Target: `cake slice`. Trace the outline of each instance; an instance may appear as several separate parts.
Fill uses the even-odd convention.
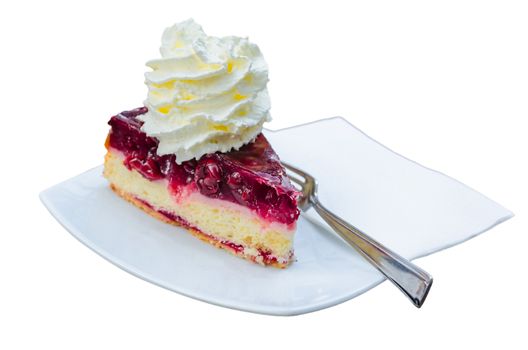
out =
[[[177,164],[175,154],[159,155],[157,151],[159,142],[156,138],[149,136],[141,130],[143,123],[139,117],[147,112],[147,108],[143,107],[113,116],[109,122],[111,128],[106,141],[107,154],[105,158],[104,175],[109,181],[111,187],[117,194],[153,216],[165,222],[185,227],[196,237],[239,256],[260,264],[283,268],[293,261],[293,239],[299,212],[297,205],[298,193],[288,179],[278,157],[262,133],[253,140],[236,151],[211,153]]]
[[[208,36],[197,23],[190,19],[176,24],[164,30],[160,49],[161,57],[147,62],[151,71],[144,73],[148,94],[143,107],[113,116],[109,123],[111,127],[106,144],[107,150],[104,173],[116,193],[153,216],[166,222],[183,226],[202,240],[260,264],[286,267],[293,259],[293,237],[298,216],[297,199],[298,193],[289,181],[278,157],[262,134],[263,123],[270,120],[270,103],[267,89],[268,67],[258,47],[246,38]]]

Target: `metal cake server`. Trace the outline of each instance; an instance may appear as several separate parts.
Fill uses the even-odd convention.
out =
[[[334,214],[320,203],[317,194],[317,182],[314,177],[303,171],[289,164],[282,162],[287,171],[289,177],[295,184],[299,185],[302,193],[298,205],[301,210],[306,211],[312,206],[320,216],[333,228],[336,233],[357,251],[370,263],[375,267],[408,297],[416,307],[420,308],[423,304],[433,283],[433,278],[426,272],[414,264],[386,247],[341,218]]]

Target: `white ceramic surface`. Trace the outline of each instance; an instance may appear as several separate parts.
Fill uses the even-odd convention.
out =
[[[103,257],[125,270],[145,280],[187,296],[219,305],[247,311],[278,315],[293,315],[314,311],[341,303],[362,293],[383,281],[382,276],[341,240],[312,212],[301,215],[295,240],[296,262],[285,270],[261,267],[205,244],[179,228],[159,222],[116,196],[108,187],[100,166],[41,192],[41,199],[54,217],[76,238]],[[319,180],[321,201],[338,214],[405,257],[414,258],[432,253],[464,241],[511,217],[512,213],[486,197],[455,180],[400,156],[370,138],[341,118],[332,118],[278,131],[266,131],[266,135],[281,158],[310,172]]]

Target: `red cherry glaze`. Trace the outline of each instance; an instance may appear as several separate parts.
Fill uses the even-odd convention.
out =
[[[269,264],[275,263],[277,262],[277,258],[274,256],[273,256],[271,252],[262,250],[263,249],[258,249],[259,255],[262,256],[264,264],[268,265]]]
[[[228,241],[221,241],[221,244],[231,249],[235,252],[237,253],[241,253],[244,251],[244,247],[241,245]]]
[[[288,179],[278,157],[262,134],[258,135],[255,140],[236,151],[203,155],[199,160],[189,160],[177,165],[175,155],[157,156],[158,140],[141,131],[142,122],[136,117],[147,112],[146,106],[129,111],[126,111],[112,117],[109,122],[111,128],[107,145],[120,151],[125,155],[124,165],[129,169],[134,169],[151,181],[167,179],[172,192],[179,193],[184,186],[195,186],[205,196],[237,203],[250,208],[266,219],[286,224],[293,224],[299,216],[297,205],[298,193]]]

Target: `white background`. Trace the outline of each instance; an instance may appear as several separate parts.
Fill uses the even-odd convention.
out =
[[[139,4],[131,1],[95,3],[16,1],[0,5],[2,169],[0,256],[0,349],[194,348],[244,348],[248,349],[361,348],[526,348],[526,265],[527,234],[528,66],[528,8],[524,1],[367,1],[359,3],[330,1],[308,2],[236,1],[150,1]],[[186,298],[133,277],[105,261],[74,239],[50,216],[38,200],[39,191],[101,163],[108,118],[119,111],[140,106],[146,95],[143,77],[145,60],[156,58],[163,28],[193,16],[209,34],[248,36],[261,47],[270,67],[269,89],[273,105],[271,129],[337,115],[344,116],[363,131],[399,153],[468,184],[518,214],[513,219],[464,244],[415,261],[435,276],[435,284],[423,309],[415,309],[392,285],[385,283],[358,298],[329,309],[297,317],[271,317],[229,310]]]

